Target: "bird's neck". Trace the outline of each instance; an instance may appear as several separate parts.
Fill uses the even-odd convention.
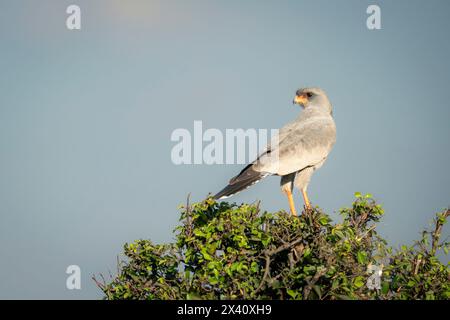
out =
[[[307,118],[314,117],[318,116],[323,117],[331,116],[328,110],[324,110],[320,108],[310,107],[306,107],[300,114],[300,118]]]

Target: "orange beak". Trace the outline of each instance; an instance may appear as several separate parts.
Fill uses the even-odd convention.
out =
[[[300,95],[296,95],[293,101],[294,104],[296,104],[304,106],[308,101],[308,99],[306,95],[304,94]]]

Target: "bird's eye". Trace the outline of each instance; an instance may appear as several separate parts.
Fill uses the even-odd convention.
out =
[[[306,93],[306,94],[308,98],[311,98],[313,95],[313,93],[309,92]]]

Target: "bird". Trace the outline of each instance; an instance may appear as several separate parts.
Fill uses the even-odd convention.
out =
[[[254,161],[250,163],[229,181],[228,185],[212,197],[217,200],[225,199],[241,191],[250,187],[266,177],[275,175],[281,177],[280,184],[281,190],[287,197],[291,214],[297,216],[293,195],[294,188],[299,189],[302,194],[305,209],[310,210],[311,206],[307,190],[311,177],[316,170],[323,166],[336,141],[336,127],[333,115],[333,108],[325,91],[318,87],[298,88],[293,99],[293,105],[298,105],[303,108],[296,119],[282,127]]]

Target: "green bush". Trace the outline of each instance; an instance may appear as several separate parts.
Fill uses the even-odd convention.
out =
[[[423,232],[422,239],[411,245],[394,251],[376,232],[376,224],[383,215],[383,209],[369,195],[363,196],[357,192],[352,208],[341,209],[342,223],[332,223],[331,218],[319,209],[308,210],[297,218],[283,211],[275,213],[260,212],[259,203],[238,205],[215,201],[209,198],[202,202],[182,207],[181,224],[176,230],[176,242],[168,244],[154,244],[148,240],[139,240],[123,247],[127,260],[120,263],[119,274],[108,282],[95,280],[107,299],[450,299],[450,268],[440,262],[436,255],[440,249],[448,253],[449,243],[440,241],[441,232],[450,210],[438,214],[434,222],[434,230]],[[373,271],[375,267],[382,268],[380,278]]]

